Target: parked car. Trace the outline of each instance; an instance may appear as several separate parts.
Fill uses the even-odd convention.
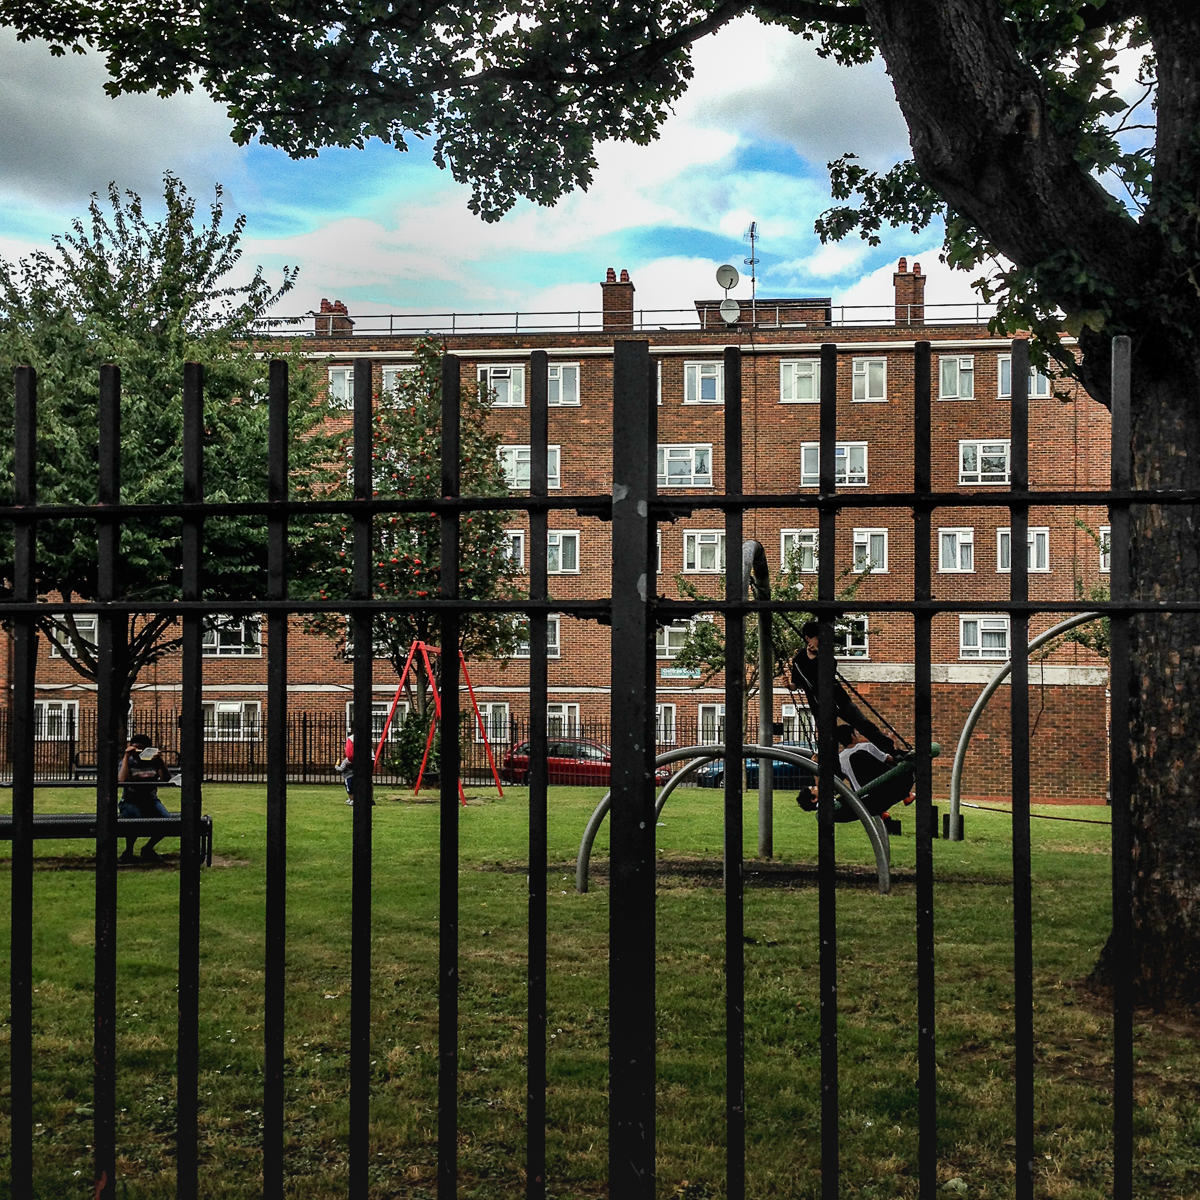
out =
[[[549,737],[547,744],[548,785],[609,786],[611,778],[611,753],[608,746],[582,738]],[[504,758],[502,766],[503,777],[508,782],[518,785],[525,785],[529,782],[530,751],[529,742],[522,742],[512,748]],[[671,767],[660,767],[656,772],[657,783],[665,783],[671,772]]]
[[[801,767],[789,762],[774,760],[772,773],[773,787],[782,789],[797,788],[812,778],[811,774]],[[691,778],[692,786],[717,788],[724,787],[724,759],[718,758],[699,767]],[[746,789],[757,790],[759,778],[759,760],[755,758],[745,758]],[[779,747],[811,756],[815,749],[807,743],[790,741],[776,743]]]

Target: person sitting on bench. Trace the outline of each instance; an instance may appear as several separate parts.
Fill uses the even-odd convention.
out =
[[[145,753],[151,746],[151,739],[142,733],[129,736],[118,774],[118,781],[126,785],[119,807],[119,816],[135,818],[168,817],[172,815],[158,797],[157,782],[170,780],[170,774],[160,754],[156,750],[148,759]],[[162,836],[149,838],[140,855],[143,861],[158,861],[159,857],[155,849]],[[126,836],[126,846],[120,861],[133,861],[136,836]]]

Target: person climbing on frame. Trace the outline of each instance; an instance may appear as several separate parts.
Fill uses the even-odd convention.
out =
[[[896,757],[881,750],[859,731],[841,722],[835,730],[840,751],[839,755],[840,777],[859,797],[867,811],[873,816],[883,816],[896,803],[909,803],[915,777],[911,766],[907,766],[875,786],[876,781],[893,771],[897,764]],[[815,785],[801,788],[796,800],[802,811],[815,812],[817,808]],[[834,821],[843,822],[857,820],[857,813],[835,795],[834,802]]]

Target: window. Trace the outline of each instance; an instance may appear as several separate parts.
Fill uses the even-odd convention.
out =
[[[960,658],[1002,660],[1008,660],[1009,617],[1005,616],[971,616],[960,616]]]
[[[661,530],[656,530],[656,574],[661,574],[661,560],[662,538]]]
[[[560,654],[560,619],[558,615],[548,615],[547,620],[547,642],[546,649],[548,658],[558,658]],[[514,657],[520,659],[526,659],[530,657],[529,623],[527,617],[519,617],[516,622],[517,636],[517,642],[514,652]]]
[[[723,573],[725,569],[725,531],[703,530],[701,531],[684,531],[684,573]]]
[[[966,573],[973,572],[973,527],[939,529],[939,571],[946,573]]]
[[[852,399],[856,401],[886,401],[886,358],[859,358],[853,360],[852,377]]]
[[[835,657],[846,659],[865,659],[869,657],[869,632],[868,617],[864,615],[847,615],[838,619],[835,626]]]
[[[684,404],[723,404],[723,362],[685,362],[684,375],[685,381]]]
[[[517,570],[524,571],[525,567],[524,551],[525,543],[525,531],[511,529],[504,532],[503,552],[506,558],[514,564]]]
[[[656,360],[656,383],[657,405],[661,406],[663,402],[663,393],[662,380],[663,360],[660,358]]]
[[[482,366],[478,366],[478,379],[481,389],[487,389],[493,407],[525,407],[525,368],[521,365]]]
[[[868,480],[867,459],[867,442],[855,443],[840,443],[835,446],[835,486],[865,486]],[[817,487],[819,483],[819,443],[801,443],[801,487]]]
[[[556,531],[548,533],[547,556],[547,573],[579,573],[579,533],[572,531]]]
[[[780,403],[808,403],[819,402],[820,394],[820,359],[808,359],[806,360],[783,360],[780,364]]]
[[[95,651],[98,635],[98,616],[78,614],[74,616],[76,630],[91,651]],[[68,632],[65,618],[59,617],[54,620],[60,631],[57,635],[65,650],[66,655],[72,658],[76,657],[75,647]],[[65,651],[52,641],[50,649],[50,656],[56,658],[63,657]]]
[[[656,657],[660,659],[674,659],[680,654],[686,641],[691,626],[686,623],[681,623],[658,627],[656,631]]]
[[[342,366],[328,368],[328,397],[331,402],[349,408],[353,403],[353,391],[354,369],[349,366]]]
[[[383,365],[382,370],[382,391],[386,394],[395,390],[404,381],[404,377],[413,372],[416,368],[411,365]]]
[[[878,528],[865,528],[853,530],[853,571],[860,572],[870,569],[874,573],[887,573],[887,552],[888,530]]]
[[[579,705],[575,703],[549,703],[547,707],[547,736],[551,738],[562,737],[578,736],[580,731],[579,720]]]
[[[510,488],[525,489],[530,488],[530,473],[531,449],[529,445],[503,445],[498,448],[498,456],[503,468],[507,484]],[[560,447],[556,445],[547,447],[547,488],[556,489],[561,488],[560,467]]]
[[[551,364],[548,368],[548,406],[578,406],[580,402],[580,369],[579,364]]]
[[[1101,526],[1098,531],[1099,541],[1099,572],[1104,573],[1111,573],[1111,528],[1107,526]]]
[[[256,618],[242,618],[223,616],[205,618],[202,640],[202,654],[206,656],[233,657],[261,656],[260,621]]]
[[[391,705],[391,701],[372,701],[372,746],[377,744],[382,734]],[[389,726],[387,740],[389,744],[398,740],[401,727],[407,718],[410,710],[409,701],[399,701],[396,706],[391,725]],[[351,701],[346,704],[347,735],[353,733],[354,703]]]
[[[1029,393],[1030,398],[1048,398],[1051,394],[1051,386],[1049,377],[1037,368],[1031,366],[1030,370]],[[1011,355],[1000,355],[999,360],[999,389],[998,394],[1000,398],[1011,398],[1012,390],[1012,372]]]
[[[999,483],[1004,484],[1009,482],[1009,465],[1010,443],[1008,439],[992,441],[959,440],[959,483]]]
[[[792,561],[796,562],[799,571],[803,573],[815,573],[818,568],[818,551],[819,533],[817,529],[783,529],[781,533],[781,571],[788,572]]]
[[[1035,528],[1031,526],[1028,530],[1028,542],[1029,548],[1028,571],[1045,573],[1049,571],[1048,556],[1048,541],[1049,531],[1047,527]],[[1011,537],[1009,528],[998,528],[997,572],[1011,572]]]
[[[676,740],[676,706],[672,704],[657,704],[656,709],[656,741],[660,744],[674,744]]]
[[[712,487],[712,444],[658,445],[658,487]]]
[[[974,398],[974,356],[940,356],[940,390],[939,394],[941,399],[959,399]]]
[[[79,731],[78,712],[78,701],[69,700],[34,700],[34,739],[39,740],[56,741],[69,740],[77,736]]]
[[[479,713],[489,743],[507,743],[509,739],[510,718],[508,702],[485,702],[478,705]],[[474,725],[474,738],[477,743],[482,743],[483,739],[478,720]]]
[[[216,701],[203,703],[204,737],[208,740],[234,741],[258,739],[260,728],[260,701]]]
[[[702,745],[711,745],[723,742],[725,737],[725,706],[721,704],[700,704],[698,710],[698,743]]]
[[[783,741],[788,742],[808,742],[815,745],[815,728],[811,713],[806,707],[783,703],[781,710],[783,729]]]

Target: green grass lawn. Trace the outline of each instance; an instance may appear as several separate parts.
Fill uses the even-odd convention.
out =
[[[935,843],[941,1172],[947,1196],[1006,1197],[1013,1193],[1011,831],[1008,815],[967,811],[965,843]],[[1109,1194],[1111,1023],[1104,1006],[1079,988],[1106,937],[1110,923],[1108,829],[1095,825],[1034,821],[1038,1197],[1085,1199]],[[526,790],[511,788],[502,801],[480,787],[461,814],[460,1195],[490,1199],[523,1194]],[[722,841],[720,792],[684,789],[669,800],[657,838],[664,868],[658,894],[659,1196],[721,1197],[724,1177],[723,894],[714,874]],[[374,1196],[435,1196],[436,1100],[437,805],[383,787],[374,814]],[[294,1197],[344,1197],[347,1173],[351,811],[338,787],[294,787],[289,795],[288,1162]],[[898,881],[890,897],[848,880],[838,888],[842,1194],[882,1198],[916,1196],[915,930],[913,812],[903,809],[904,834],[892,842]],[[257,1197],[260,1167],[265,790],[259,786],[210,786],[202,807],[215,818],[215,862],[202,876],[201,1114],[203,1196]],[[756,1198],[819,1196],[817,891],[800,875],[746,891],[748,1193]],[[555,789],[551,803],[550,947],[549,1190],[555,1198],[606,1196],[607,827],[596,843],[591,893],[574,894],[573,862],[597,789]],[[34,974],[38,1196],[89,1197],[93,877],[82,842],[36,843]],[[119,880],[118,1156],[124,1198],[174,1196],[172,1155],[178,874],[167,866],[122,868]],[[1193,1031],[1147,1015],[1137,1025],[1136,1194],[1193,1199],[1200,1194],[1200,1051]],[[784,795],[777,799],[775,849],[782,862],[816,862],[816,823]],[[861,827],[838,826],[838,862],[869,867],[873,858]],[[75,811],[86,794],[38,792],[40,811]],[[7,965],[8,885],[1,885],[0,961]],[[1107,809],[1055,807],[1040,812],[1107,820]],[[746,847],[756,847],[756,797],[746,795]]]

